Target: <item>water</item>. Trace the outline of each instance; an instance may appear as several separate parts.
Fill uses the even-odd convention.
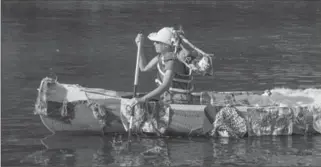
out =
[[[297,0],[283,2],[279,1],[250,0],[242,1],[145,1],[104,1],[100,0],[86,1],[43,1],[39,0],[29,1],[11,1],[7,0],[2,2],[2,35],[1,39],[2,93],[1,146],[3,166],[93,166],[120,165],[132,156],[136,161],[131,164],[149,165],[166,162],[172,165],[206,166],[225,165],[294,165],[320,165],[321,149],[320,136],[308,137],[300,136],[284,137],[248,138],[239,140],[213,139],[143,139],[134,141],[134,152],[118,151],[110,145],[111,137],[85,136],[51,136],[44,141],[40,140],[50,134],[41,122],[38,116],[33,115],[33,108],[39,83],[42,78],[53,73],[58,76],[58,81],[65,83],[74,83],[84,86],[126,91],[132,91],[136,51],[134,40],[137,33],[142,31],[146,35],[165,26],[183,25],[187,37],[192,43],[206,51],[215,54],[215,77],[197,78],[196,85],[198,90],[216,90],[221,91],[244,90],[262,90],[277,87],[299,88],[320,87],[321,77],[321,2]],[[151,91],[154,87],[154,71],[140,75],[139,91]],[[156,146],[163,149],[154,157],[140,155],[141,153]],[[150,58],[155,55],[151,42],[146,41],[145,52]]]

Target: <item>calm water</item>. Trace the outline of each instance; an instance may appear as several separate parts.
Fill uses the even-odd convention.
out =
[[[132,90],[136,51],[134,39],[138,32],[149,33],[165,26],[183,25],[187,38],[202,49],[215,54],[215,76],[197,79],[197,89],[226,91],[239,90],[262,90],[277,87],[300,88],[321,87],[321,5],[319,1],[310,2],[301,0],[281,1],[250,0],[244,1],[174,1],[166,2],[150,0],[147,4],[140,1],[109,1],[105,0],[77,1],[68,0],[51,2],[38,0],[30,1],[11,1],[7,0],[2,3],[1,47],[2,87],[1,129],[2,166],[97,166],[120,165],[127,163],[133,165],[185,165],[191,166],[240,165],[301,165],[321,165],[321,136],[307,137],[301,136],[248,138],[239,140],[217,139],[138,139],[134,141],[131,153],[111,145],[112,137],[84,136],[52,136],[42,139],[50,133],[42,124],[38,116],[33,115],[33,108],[40,80],[51,73],[56,73],[60,82],[80,84],[84,86],[126,91]],[[153,79],[155,72],[140,75],[139,91],[148,91],[154,88]],[[155,55],[151,42],[146,42],[145,53],[151,57]],[[159,152],[152,155],[144,155],[144,151],[156,147],[161,148]]]

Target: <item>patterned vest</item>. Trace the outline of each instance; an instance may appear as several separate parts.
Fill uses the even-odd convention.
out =
[[[190,74],[190,72],[188,68],[184,65],[185,70],[185,74],[181,74],[176,72],[174,72],[174,76],[170,87],[169,90],[169,92],[178,93],[190,93],[193,91],[194,87],[194,86],[192,83],[193,78]],[[174,54],[171,53],[164,56],[158,56],[158,61],[157,66],[158,72],[157,79],[155,79],[155,82],[159,85],[161,85],[163,81],[163,78],[165,74],[165,63],[168,61],[172,60],[177,61],[177,60]]]

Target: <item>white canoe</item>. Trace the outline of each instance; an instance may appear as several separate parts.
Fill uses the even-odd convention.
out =
[[[302,90],[280,89],[272,89],[267,96],[263,91],[244,92],[240,91],[228,92],[218,92],[210,91],[193,93],[193,104],[172,104],[168,106],[162,106],[156,100],[143,105],[135,111],[137,115],[142,114],[146,120],[140,120],[139,116],[134,120],[136,129],[140,129],[140,132],[153,133],[158,133],[162,122],[167,134],[174,135],[178,134],[182,135],[200,135],[217,134],[221,136],[231,136],[231,131],[237,131],[233,136],[241,136],[284,135],[314,133],[321,133],[321,89],[308,89]],[[41,82],[35,107],[35,114],[39,114],[44,125],[52,132],[91,132],[98,133],[102,132],[107,133],[112,132],[125,133],[128,128],[128,115],[126,115],[126,103],[131,97],[131,92],[121,92],[96,88],[88,88],[75,84],[64,84],[50,78],[44,78]],[[164,115],[160,116],[156,114],[163,112]]]

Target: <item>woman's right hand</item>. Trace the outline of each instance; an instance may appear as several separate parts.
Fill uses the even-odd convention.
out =
[[[137,47],[140,42],[142,46],[144,43],[144,35],[142,33],[138,33],[135,39],[135,40]]]

